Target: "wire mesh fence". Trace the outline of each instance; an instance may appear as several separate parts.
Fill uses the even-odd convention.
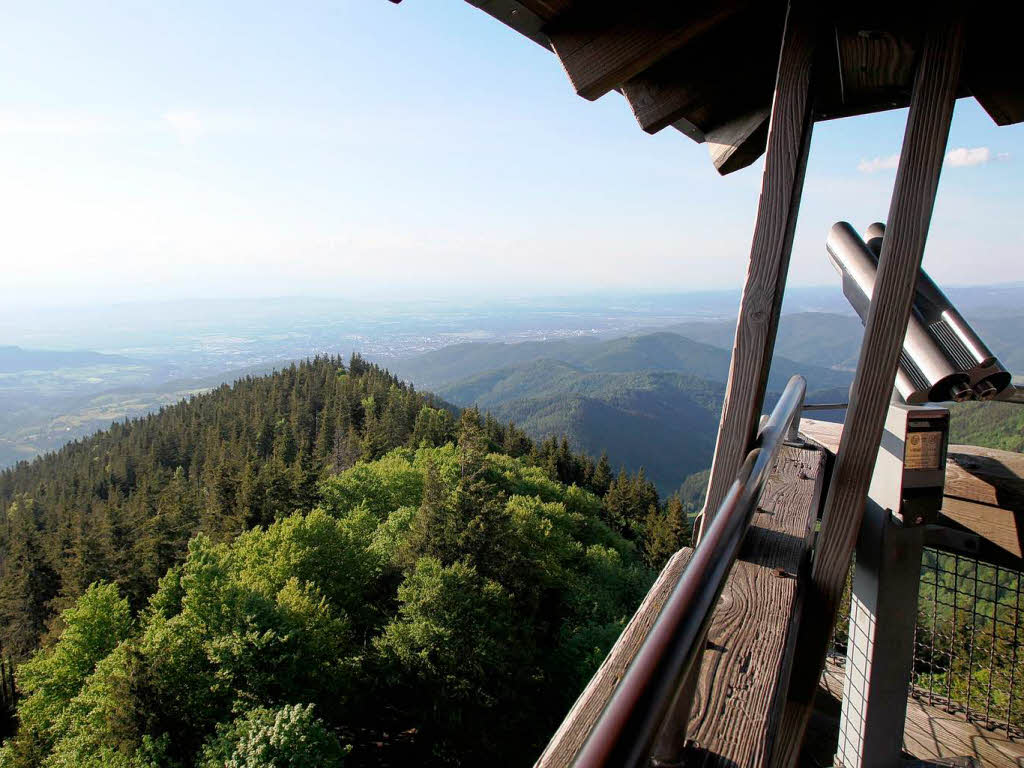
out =
[[[923,553],[915,638],[911,695],[927,704],[961,716],[991,730],[1002,730],[1010,739],[1024,739],[1024,651],[1019,646],[1024,640],[1024,572],[986,563],[963,555],[927,548]],[[839,664],[845,663],[853,568],[852,564],[830,647],[830,656]]]
[[[1004,730],[1010,738],[1024,738],[1024,656],[1018,646],[1024,635],[1021,619],[1023,574],[1019,571],[985,563],[962,555],[926,548],[923,558],[915,642],[913,695],[931,705],[959,714],[987,728]]]

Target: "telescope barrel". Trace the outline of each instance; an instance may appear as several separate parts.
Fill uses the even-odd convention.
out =
[[[913,404],[971,399],[974,395],[969,375],[956,367],[916,313],[911,314],[899,362],[899,370],[895,384],[906,402]],[[841,276],[844,293],[865,324],[877,275],[877,256],[847,222],[839,222],[831,228],[826,245],[830,260]],[[873,240],[880,250],[881,233],[874,233]]]
[[[1012,375],[1003,368],[995,356],[927,273],[920,270],[914,304],[914,313],[936,341],[955,368],[968,374],[976,398],[988,400],[996,396],[1010,385]],[[876,222],[868,227],[864,235],[868,246],[877,256],[880,252],[885,230],[884,224]]]

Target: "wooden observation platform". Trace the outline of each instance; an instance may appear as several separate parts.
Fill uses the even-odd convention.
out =
[[[1019,54],[1011,4],[987,3],[982,10],[951,2],[763,2],[728,0],[693,3],[639,0],[469,0],[469,2],[556,55],[577,95],[592,100],[617,90],[646,133],[672,128],[707,147],[714,166],[724,175],[765,156],[762,186],[701,533],[696,550],[682,550],[670,562],[537,763],[542,767],[656,765],[793,766],[801,753],[854,550],[857,546],[915,292],[956,98],[974,97],[999,126],[1024,121],[1024,59]],[[799,419],[802,386],[793,382],[765,429],[759,429],[814,122],[909,106],[907,124],[842,439],[830,445],[783,437]],[[1005,478],[978,481],[969,461],[949,469],[950,502],[944,506],[950,542],[967,541],[1021,567],[1020,496],[1006,490]],[[982,493],[987,482],[989,497],[963,498],[968,488]]]

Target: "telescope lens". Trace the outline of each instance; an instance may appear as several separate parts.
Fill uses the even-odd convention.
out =
[[[955,382],[950,385],[950,391],[949,391],[951,399],[957,402],[962,402],[974,399],[974,392],[971,388],[960,382]]]
[[[984,379],[974,386],[974,391],[977,398],[981,400],[990,400],[998,394],[998,390],[989,379]]]

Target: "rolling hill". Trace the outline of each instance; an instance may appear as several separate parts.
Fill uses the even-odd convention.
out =
[[[614,467],[643,468],[662,493],[674,492],[688,476],[709,466],[730,362],[730,351],[667,331],[602,341],[592,338],[516,344],[492,343],[459,344],[388,365],[397,374],[457,405],[478,405],[503,421],[511,420],[537,439],[566,434],[573,448],[596,456],[606,451]],[[795,372],[808,378],[810,396],[821,401],[844,400],[851,376],[847,371],[829,369],[780,357],[775,360],[769,379],[769,404]]]
[[[858,318],[854,316],[820,312],[800,312],[781,316],[776,343],[776,355],[797,362],[820,367],[835,368],[851,371],[855,369],[863,328]],[[724,349],[731,349],[736,328],[734,319],[713,321],[696,321],[670,326],[666,329],[697,341]]]

